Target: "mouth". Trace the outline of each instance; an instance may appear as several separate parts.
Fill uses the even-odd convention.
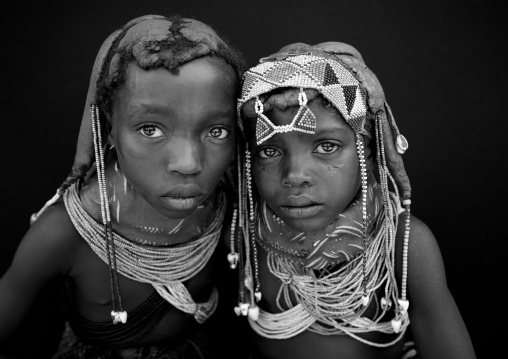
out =
[[[205,195],[194,195],[190,196],[186,195],[180,195],[162,196],[163,200],[172,208],[178,210],[188,210],[197,207],[201,202]]]
[[[316,205],[302,206],[279,206],[279,207],[283,213],[292,218],[305,218],[310,217],[315,215],[320,211],[323,206],[324,205],[318,204],[314,204]]]
[[[291,196],[278,206],[283,213],[287,216],[293,218],[303,218],[310,217],[315,215],[323,208],[323,204],[314,201],[306,197],[302,196],[296,196],[298,197]]]
[[[179,184],[171,189],[171,190],[161,197],[166,203],[170,207],[175,210],[188,210],[192,209],[196,207],[201,203],[205,196],[202,191],[198,186],[191,184],[183,185],[185,184]]]

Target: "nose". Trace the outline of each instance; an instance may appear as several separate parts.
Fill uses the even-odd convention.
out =
[[[289,187],[295,187],[308,186],[312,185],[312,179],[311,172],[309,166],[312,162],[312,160],[304,156],[298,155],[289,156],[285,156],[283,160],[284,162],[283,175],[282,182],[284,186]]]
[[[187,139],[183,140],[173,141],[170,146],[167,164],[167,171],[170,173],[178,173],[184,175],[194,175],[200,173],[202,169],[201,155],[199,150],[199,146],[192,141]]]

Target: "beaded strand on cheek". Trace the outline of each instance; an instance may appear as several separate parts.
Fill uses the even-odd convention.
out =
[[[111,222],[105,175],[104,154],[102,148],[102,139],[98,105],[92,104],[91,106],[92,128],[98,180],[101,206],[101,214],[104,226],[104,231],[105,237],[111,288],[113,309],[111,313],[113,324],[122,323],[126,323],[127,319],[127,312],[123,308],[118,281],[118,277],[115,250],[115,244],[113,239],[112,226]]]
[[[367,173],[364,152],[364,148],[363,141],[360,134],[355,132],[357,150],[360,164],[361,174],[362,198],[362,231],[363,239],[362,262],[362,269],[363,281],[362,285],[363,289],[363,295],[361,299],[364,306],[368,305],[370,298],[367,289],[367,278],[366,280],[367,272],[367,254],[366,256],[367,248],[367,207]]]

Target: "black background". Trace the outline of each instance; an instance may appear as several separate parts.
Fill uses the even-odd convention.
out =
[[[0,274],[7,269],[17,246],[28,227],[29,217],[51,198],[71,167],[92,64],[102,41],[112,32],[132,18],[147,14],[179,14],[208,23],[241,51],[251,67],[259,59],[293,42],[317,43],[327,41],[347,42],[359,50],[367,64],[380,79],[400,130],[409,141],[409,149],[403,157],[413,190],[412,212],[429,225],[439,242],[447,272],[448,283],[468,328],[479,359],[492,357],[503,344],[497,324],[503,322],[500,312],[506,280],[502,268],[506,246],[505,175],[507,162],[504,153],[507,129],[504,105],[506,101],[505,10],[501,1],[488,0],[446,1],[385,1],[373,0],[321,1],[193,1],[87,1],[19,2],[15,5],[2,5],[1,67],[2,101],[1,152],[2,156]],[[61,328],[61,316],[54,288],[50,286],[37,305],[32,316],[11,343],[23,357],[45,358],[52,352]],[[224,344],[228,347],[228,332],[224,329]]]

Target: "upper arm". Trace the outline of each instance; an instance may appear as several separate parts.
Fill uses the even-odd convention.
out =
[[[412,216],[411,221],[408,260],[408,284],[409,314],[411,330],[414,336],[419,355],[421,359],[430,358],[475,358],[474,352],[470,338],[460,313],[447,285],[445,269],[440,249],[434,236],[428,226],[416,217]],[[404,229],[402,220],[397,234],[398,248],[398,262],[399,278],[401,278],[401,245]]]
[[[0,280],[0,330],[0,343],[7,339],[7,338],[26,316],[43,288],[51,279],[69,272],[72,266],[73,258],[73,246],[74,228],[62,203],[59,203],[48,208],[26,233],[19,245],[9,268]]]

